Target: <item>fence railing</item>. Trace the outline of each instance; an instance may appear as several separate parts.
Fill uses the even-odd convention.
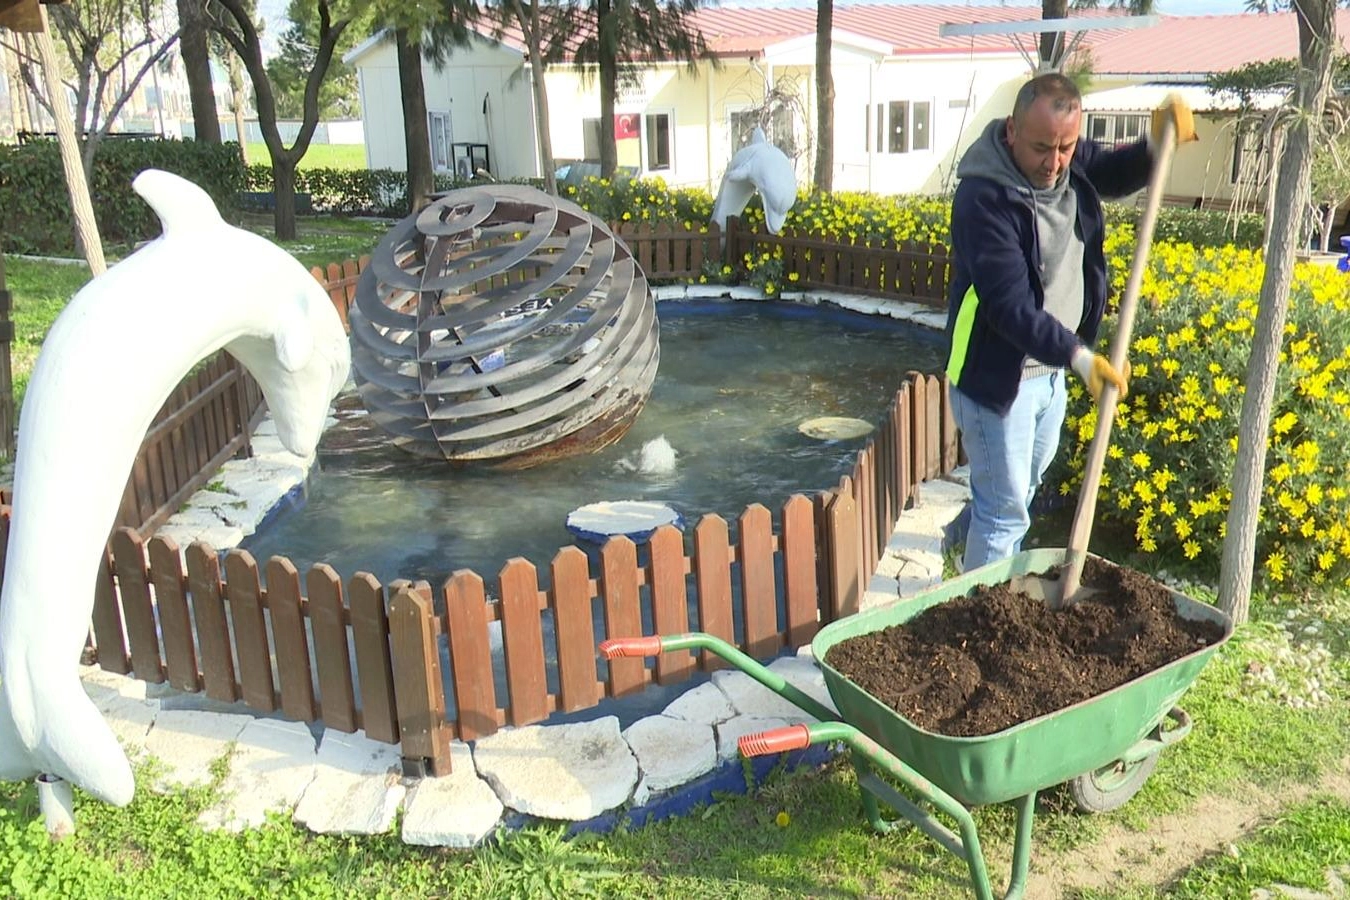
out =
[[[745,253],[757,258],[760,253],[782,251],[784,278],[796,273],[795,287],[830,290],[912,301],[944,308],[951,265],[950,252],[946,246],[906,243],[890,249],[843,244],[820,237],[791,233],[775,235],[747,229],[732,217],[724,234],[714,223],[702,231],[687,229],[681,224],[617,223],[611,227],[629,248],[650,281],[698,279],[710,262],[718,270],[725,264],[743,273]],[[327,287],[344,323],[360,274],[370,261],[367,256],[310,270]]]
[[[132,528],[144,535],[153,533],[230,458],[249,453],[250,435],[264,411],[261,389],[241,363],[222,350],[198,366],[165,401],[144,439],[126,485],[115,526]]]
[[[450,769],[449,740],[486,736],[504,725],[525,725],[640,691],[650,684],[672,684],[718,664],[715,658],[673,652],[654,660],[601,661],[595,648],[603,638],[641,634],[646,620],[660,635],[705,630],[762,659],[809,642],[821,625],[856,611],[867,580],[884,551],[896,516],[916,497],[921,483],[956,466],[955,430],[939,378],[910,372],[877,431],[839,485],[814,497],[795,495],[774,515],[762,504],[749,505],[733,524],[714,514],[702,517],[687,536],[669,525],[657,531],[641,554],[628,538],[611,538],[592,561],[579,546],[564,547],[544,567],[515,558],[497,574],[491,601],[484,577],[459,570],[438,586],[404,580],[382,584],[366,572],[344,578],[323,563],[302,574],[283,556],[259,564],[247,551],[233,550],[220,559],[208,545],[195,543],[183,552],[168,538],[143,539],[130,528],[117,531],[97,587],[93,631],[101,668],[297,719],[400,745],[407,770],[442,775]],[[500,625],[505,680],[495,677],[490,628]]]
[[[941,307],[946,307],[946,294],[951,262],[948,247],[908,242],[894,247],[870,247],[858,244],[846,244],[820,237],[789,232],[777,235],[745,229],[737,219],[730,219],[726,232],[726,262],[735,267],[743,262],[747,253],[753,258],[766,251],[782,253],[783,277],[797,274],[796,287],[832,290],[913,301]]]
[[[591,556],[577,546],[562,548],[544,567],[516,558],[503,568],[490,585],[477,573],[459,570],[438,586],[400,579],[383,585],[367,572],[345,577],[322,563],[302,574],[283,556],[260,564],[242,549],[220,556],[205,543],[180,549],[167,537],[142,538],[149,529],[121,528],[115,533],[97,583],[92,630],[101,668],[256,709],[400,745],[407,771],[442,775],[450,770],[449,740],[473,740],[506,725],[524,725],[643,690],[648,684],[674,684],[721,663],[707,654],[671,653],[653,660],[601,660],[596,649],[603,638],[640,634],[646,621],[661,635],[696,629],[716,634],[759,659],[808,643],[821,625],[855,612],[900,513],[917,499],[921,484],[956,467],[959,450],[943,378],[910,372],[876,431],[838,485],[814,495],[795,495],[776,514],[754,503],[731,523],[716,515],[703,516],[687,535],[667,525],[640,549],[620,536]],[[260,408],[254,384],[227,360],[214,359],[175,395],[146,441],[132,484],[203,483],[225,457],[246,445],[223,440]],[[368,258],[313,270],[344,317]],[[651,251],[652,265],[693,266],[698,258],[691,239],[684,253]],[[169,459],[201,459],[194,476],[167,478]],[[490,630],[501,630],[501,660],[494,660]],[[814,243],[799,244],[819,261]],[[654,229],[639,240],[660,241]],[[162,502],[145,522],[169,507]],[[831,272],[854,271],[836,263]],[[854,282],[834,286],[859,291]]]

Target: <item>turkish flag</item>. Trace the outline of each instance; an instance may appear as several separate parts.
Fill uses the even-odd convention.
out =
[[[640,114],[616,114],[614,118],[615,140],[634,139],[639,138],[641,118]]]

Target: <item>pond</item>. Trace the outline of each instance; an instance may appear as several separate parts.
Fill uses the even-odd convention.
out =
[[[826,442],[800,432],[802,422],[827,415],[879,422],[907,371],[937,372],[943,361],[940,333],[891,319],[791,303],[669,302],[660,304],[661,361],[649,401],[628,433],[616,444],[594,454],[570,458],[522,471],[464,468],[416,458],[396,448],[364,414],[354,390],[340,398],[339,423],[325,434],[303,498],[267,520],[242,546],[261,561],[273,555],[287,556],[303,571],[316,562],[329,563],[344,580],[363,570],[386,583],[396,578],[424,579],[436,585],[459,568],[479,572],[492,596],[497,572],[510,557],[526,557],[544,573],[556,550],[575,541],[565,526],[570,511],[600,501],[643,500],[670,505],[691,528],[704,513],[718,513],[732,523],[748,504],[760,502],[776,514],[788,496],[824,490],[849,471],[866,437]]]

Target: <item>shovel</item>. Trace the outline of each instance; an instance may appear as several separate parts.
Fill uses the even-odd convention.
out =
[[[1108,384],[1103,387],[1098,403],[1098,419],[1089,451],[1084,479],[1071,528],[1065,563],[1058,571],[1058,577],[1052,572],[1016,576],[1009,580],[1010,588],[1046,602],[1052,609],[1060,609],[1091,596],[1096,590],[1081,584],[1103,467],[1109,446],[1118,393],[1114,385]],[[1138,226],[1137,239],[1130,272],[1118,313],[1118,326],[1110,350],[1110,362],[1119,372],[1126,362],[1140,289],[1156,221],[1175,149],[1175,125],[1169,117],[1164,123],[1157,160],[1148,182],[1146,206]]]

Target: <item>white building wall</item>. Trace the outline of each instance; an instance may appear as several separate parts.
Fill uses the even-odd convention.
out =
[[[836,72],[835,190],[866,190],[884,194],[909,193],[937,193],[954,187],[953,170],[962,153],[990,121],[1010,114],[1016,91],[1029,75],[1025,61],[1017,54],[994,57],[935,57],[885,61],[872,68],[855,65]],[[901,153],[890,153],[883,133],[881,151],[877,150],[877,104],[888,106],[893,101],[930,104],[929,148]]]
[[[1030,73],[1020,54],[940,55],[883,60],[860,49],[837,45],[832,62],[836,97],[834,189],[881,193],[936,193],[955,185],[950,175],[960,155],[990,120],[1008,115],[1017,89]],[[756,60],[728,59],[715,71],[704,65],[693,75],[680,66],[660,66],[644,73],[641,85],[621,95],[615,114],[672,113],[674,142],[670,169],[651,171],[647,165],[645,138],[619,142],[619,165],[636,167],[644,175],[659,175],[672,187],[703,187],[715,193],[735,148],[727,128],[731,112],[761,104],[770,86],[790,90],[798,99],[798,184],[808,184],[813,164],[816,103],[813,66],[805,49],[792,45],[791,51]],[[424,67],[428,111],[449,113],[452,141],[488,142],[495,176],[505,179],[539,176],[528,68],[522,70],[520,54],[484,40],[471,49],[454,53],[443,70]],[[396,61],[393,43],[385,40],[354,59],[360,73],[368,164],[372,167],[405,168]],[[583,121],[599,117],[598,81],[564,64],[547,71],[552,148],[555,160],[585,159]],[[930,103],[930,147],[905,153],[877,152],[875,110],[894,101]]]
[[[521,56],[497,45],[482,40],[469,49],[456,49],[441,70],[424,59],[423,76],[428,114],[447,114],[450,121],[449,142],[488,143],[493,174],[504,179],[538,176],[533,107],[527,71],[513,81],[512,76],[521,70]],[[395,47],[391,40],[384,40],[354,59],[360,79],[368,167],[406,170],[401,101]]]

